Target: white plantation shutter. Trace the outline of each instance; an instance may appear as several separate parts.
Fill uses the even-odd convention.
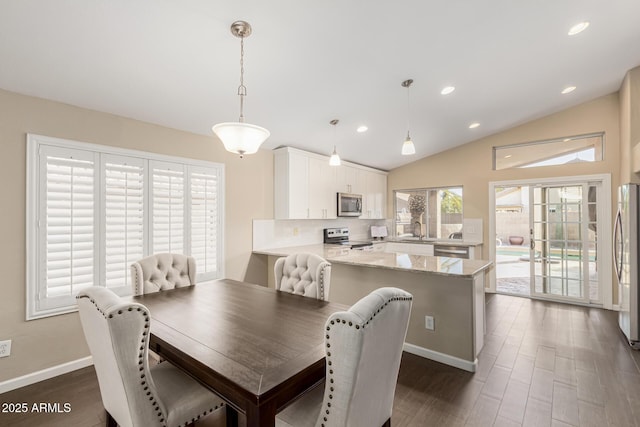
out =
[[[145,256],[145,192],[144,188],[145,168],[145,161],[141,159],[118,156],[103,155],[102,160],[104,203],[104,282],[107,287],[119,293],[125,293],[131,288],[130,265]]]
[[[49,149],[41,149],[40,154],[40,173],[44,180],[40,195],[41,204],[39,221],[42,240],[40,255],[42,260],[39,266],[41,270],[37,306],[41,311],[60,305],[67,306],[75,304],[74,297],[80,290],[94,285],[95,281],[95,161],[93,153],[79,150]]]
[[[198,282],[223,277],[224,165],[66,140],[31,134],[27,136],[27,260],[26,264],[27,302],[27,320],[73,311],[77,309],[75,296],[81,289],[91,286],[105,286],[122,296],[131,294],[130,265],[137,260],[157,252],[182,253],[196,257]]]
[[[219,233],[219,221],[221,216],[219,198],[220,192],[218,171],[210,169],[189,167],[189,176],[191,207],[191,218],[190,253],[196,260],[198,280],[207,280],[219,277],[218,273]]]
[[[185,228],[185,178],[184,165],[172,163],[150,161],[151,174],[152,214],[152,253],[168,252],[175,253],[184,253]]]

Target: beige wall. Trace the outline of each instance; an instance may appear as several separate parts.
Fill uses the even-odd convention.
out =
[[[226,277],[242,280],[253,281],[264,276],[264,262],[251,256],[252,244],[252,218],[273,218],[273,156],[270,150],[262,150],[243,159],[224,150],[222,145],[213,137],[197,135],[146,123],[0,90],[0,145],[2,149],[1,170],[3,185],[1,211],[2,246],[0,252],[6,274],[0,283],[0,339],[13,339],[11,357],[0,359],[0,381],[12,378],[84,357],[89,355],[82,333],[77,313],[62,315],[25,322],[25,230],[26,132],[74,140],[210,161],[224,163],[226,184],[225,263]]]
[[[484,241],[489,242],[489,205],[488,182],[608,173],[612,176],[612,195],[614,199],[620,178],[619,170],[620,162],[620,104],[617,92],[540,119],[532,121],[508,130],[417,161],[391,171],[388,176],[388,212],[393,212],[393,190],[400,189],[460,185],[464,187],[464,218],[482,218],[484,225]],[[596,132],[605,131],[605,160],[601,162],[574,164],[525,169],[508,169],[497,171],[492,170],[492,147],[505,145]],[[483,259],[489,259],[489,245],[483,245]],[[618,290],[614,288],[614,302]],[[614,213],[615,204],[612,204],[612,218]]]

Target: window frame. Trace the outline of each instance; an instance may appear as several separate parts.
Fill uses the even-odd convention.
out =
[[[401,193],[424,192],[427,197],[425,204],[425,214],[426,223],[424,224],[426,233],[422,238],[426,240],[433,240],[437,238],[428,237],[430,233],[429,219],[430,217],[428,214],[429,211],[428,192],[433,191],[444,191],[452,189],[460,189],[462,192],[462,205],[460,214],[461,220],[461,227],[464,220],[464,185],[448,185],[446,186],[411,188],[397,189],[393,191],[393,207],[394,211],[393,224],[393,237],[400,238],[397,234],[398,216],[398,200],[397,193]],[[448,238],[442,237],[437,240],[448,240]],[[414,238],[406,237],[407,240],[414,240]],[[416,241],[421,239],[415,238]]]
[[[42,246],[46,251],[46,236],[42,237],[46,229],[46,215],[42,215],[42,209],[46,209],[42,191],[46,192],[46,174],[42,174],[42,167],[46,168],[47,163],[42,156],[43,150],[85,152],[93,156],[94,178],[94,265],[93,269],[94,285],[106,286],[105,238],[106,234],[105,215],[105,167],[107,159],[117,157],[138,159],[143,162],[144,217],[143,238],[144,256],[149,256],[152,249],[152,214],[150,193],[152,189],[151,184],[151,166],[154,162],[182,164],[185,178],[184,219],[184,254],[190,254],[191,250],[190,234],[191,200],[190,170],[195,169],[204,169],[215,175],[217,181],[216,196],[217,218],[216,243],[216,271],[210,272],[198,271],[198,281],[204,281],[224,277],[225,171],[225,164],[175,156],[171,156],[136,150],[121,148],[28,133],[26,137],[26,219],[25,223],[26,239],[26,321],[77,311],[77,304],[68,302],[54,306],[40,306],[40,295],[45,285],[42,274],[46,274],[46,254],[42,253]],[[120,294],[130,294],[132,289],[125,290],[118,288]]]

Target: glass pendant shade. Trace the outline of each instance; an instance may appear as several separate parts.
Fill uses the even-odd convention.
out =
[[[212,130],[215,134],[222,142],[227,151],[242,155],[247,154],[253,154],[257,152],[261,144],[270,136],[270,132],[266,129],[259,126],[241,122],[226,122],[213,125]]]
[[[407,135],[407,137],[402,146],[402,152],[401,150],[402,155],[411,155],[415,154],[415,147],[409,135]]]
[[[334,149],[332,154],[330,158],[329,164],[332,166],[340,166],[341,164],[341,160],[338,154],[337,153],[336,148],[334,145]]]

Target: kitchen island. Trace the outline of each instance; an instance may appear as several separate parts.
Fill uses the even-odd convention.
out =
[[[401,288],[413,294],[414,300],[405,346],[406,351],[472,372],[476,370],[478,353],[482,350],[485,325],[484,306],[484,287],[485,273],[491,265],[489,261],[427,256],[376,250],[367,251],[350,249],[334,245],[318,244],[303,246],[254,250],[255,254],[268,256],[269,286],[274,287],[273,264],[278,257],[301,252],[316,253],[332,263],[332,269],[329,301],[351,305],[375,289],[390,286]],[[426,316],[433,317],[433,330],[426,328]]]

